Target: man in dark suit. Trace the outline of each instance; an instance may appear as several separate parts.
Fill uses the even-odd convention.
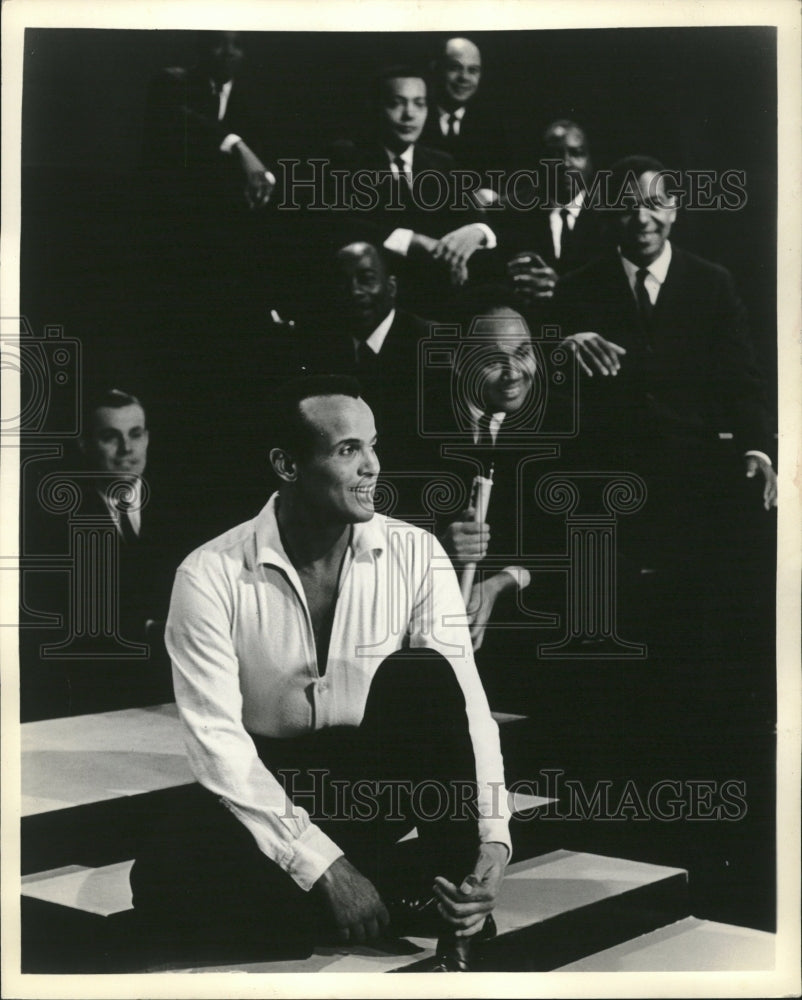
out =
[[[333,151],[332,167],[346,171],[351,185],[345,196],[355,217],[378,227],[384,248],[394,255],[406,278],[403,282],[406,304],[429,314],[447,298],[450,289],[465,284],[479,251],[485,252],[496,247],[496,237],[471,191],[459,191],[456,186],[453,157],[441,151],[430,149],[418,143],[427,115],[427,87],[424,77],[411,68],[395,67],[384,72],[377,81],[374,99],[377,138],[367,143],[340,142]]]
[[[126,640],[145,643],[150,647],[146,662],[132,667],[140,676],[132,679],[131,696],[149,701],[172,700],[163,635],[172,577],[178,562],[192,544],[189,538],[182,547],[181,538],[186,526],[179,523],[162,487],[154,500],[152,476],[145,477],[150,437],[144,408],[137,397],[116,388],[90,397],[80,444],[86,468],[97,475],[96,480],[88,480],[82,513],[93,511],[108,518],[115,528],[119,547],[119,584],[120,632]]]
[[[258,145],[258,124],[255,115],[248,105],[247,93],[237,79],[245,58],[239,32],[200,32],[198,36],[198,56],[195,65],[188,67],[168,67],[152,81],[148,92],[144,136],[143,161],[145,169],[172,180],[174,193],[183,189],[198,202],[202,196],[233,191],[236,199],[244,199],[251,208],[267,204],[276,181],[248,142]]]
[[[265,114],[242,71],[246,61],[242,38],[239,32],[198,32],[196,61],[190,67],[171,66],[158,73],[149,86],[145,107],[141,185],[141,210],[138,214],[140,248],[136,274],[142,284],[137,296],[143,314],[136,328],[160,331],[152,346],[161,360],[165,340],[180,344],[182,351],[189,354],[188,329],[192,329],[192,349],[204,338],[233,339],[242,327],[258,325],[265,311],[263,307],[281,284],[278,254],[267,254],[268,232],[274,245],[280,217],[269,204],[276,179],[265,163]]]
[[[574,122],[563,119],[550,123],[543,136],[543,165],[553,161],[556,169],[544,171],[545,190],[548,195],[547,204],[514,217],[511,221],[516,234],[511,239],[523,248],[508,262],[508,273],[521,303],[527,307],[545,303],[552,298],[560,277],[589,262],[605,249],[604,230],[599,214],[588,202],[588,192],[593,182],[593,169],[585,130]]]
[[[479,172],[482,185],[478,192],[481,203],[488,205],[496,202],[503,185],[502,179],[488,174],[490,170],[503,171],[508,165],[507,139],[498,111],[484,104],[479,93],[482,74],[482,57],[479,49],[470,39],[456,37],[445,40],[433,62],[434,102],[429,111],[422,135],[423,142],[429,147],[442,150],[452,155],[459,168]]]
[[[736,571],[744,571],[750,532],[744,530],[744,475],[761,483],[761,501],[767,511],[776,505],[776,477],[769,454],[770,444],[761,382],[754,361],[744,311],[727,270],[675,247],[669,239],[677,207],[662,165],[650,157],[629,157],[611,170],[610,194],[617,206],[612,218],[619,246],[560,282],[556,304],[563,331],[585,376],[581,390],[581,428],[576,459],[588,469],[628,469],[644,477],[648,493],[645,508],[622,525],[623,546],[635,569],[655,571],[667,582],[667,592],[682,603],[669,625],[675,631],[722,587],[731,585]],[[717,432],[730,432],[741,464],[724,454]],[[703,624],[706,631],[716,623],[711,613]]]
[[[366,241],[356,240],[340,247],[334,256],[332,297],[325,327],[307,339],[306,364],[311,371],[356,375],[366,395],[373,400],[378,431],[381,436],[385,469],[394,470],[403,455],[404,430],[415,418],[417,407],[418,344],[428,336],[428,323],[414,314],[396,307],[398,281],[388,261],[386,251]]]
[[[543,428],[548,392],[544,361],[539,345],[535,344],[524,316],[516,310],[513,295],[506,287],[489,285],[470,290],[461,303],[461,336],[453,366],[441,381],[430,379],[424,403],[428,428],[436,427],[439,433],[430,439],[429,469],[454,474],[462,480],[470,503],[460,510],[458,490],[450,510],[442,510],[436,532],[459,574],[471,563],[478,564],[476,581],[467,599],[475,648],[485,645],[479,667],[490,671],[485,678],[491,691],[497,687],[499,671],[512,673],[512,650],[534,652],[531,627],[546,621],[521,593],[529,583],[526,553],[541,552],[549,546],[543,536],[548,527],[533,507],[533,500],[521,490],[521,479],[547,471],[560,452]],[[489,477],[491,468],[493,483],[487,517],[478,521],[470,490],[475,475]],[[541,582],[531,599],[536,605],[545,594]],[[506,667],[498,664],[502,652]]]
[[[179,539],[182,525],[173,520],[162,490],[154,503],[151,479],[145,479],[150,437],[144,407],[134,395],[113,388],[90,396],[85,410],[79,462],[55,471],[41,484],[46,496],[73,496],[68,525],[40,510],[30,543],[50,556],[67,551],[72,562],[71,573],[55,572],[43,574],[32,600],[36,609],[61,616],[63,631],[46,633],[39,631],[24,637],[22,683],[24,716],[83,714],[172,700],[172,689],[163,636],[172,577],[183,553]]]

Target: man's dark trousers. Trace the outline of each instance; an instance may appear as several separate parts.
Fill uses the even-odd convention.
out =
[[[403,897],[430,896],[434,875],[442,875],[458,884],[472,869],[478,849],[475,762],[462,690],[448,661],[435,650],[415,649],[395,652],[382,663],[374,677],[360,727],[333,727],[288,740],[253,737],[260,757],[295,803],[307,809],[313,821],[336,842],[359,871],[373,882],[386,903]],[[256,960],[270,955],[309,954],[316,943],[335,942],[335,931],[320,894],[301,890],[291,877],[261,853],[249,831],[217,798],[196,784],[178,791],[139,849],[131,877],[135,908],[152,947],[167,955],[188,953],[198,960]],[[397,841],[416,826],[418,839],[399,845]],[[363,781],[358,801],[354,783]]]

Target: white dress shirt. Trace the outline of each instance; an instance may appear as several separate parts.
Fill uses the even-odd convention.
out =
[[[410,185],[412,184],[413,174],[414,144],[410,144],[401,154],[396,154],[385,147],[385,152],[388,158],[389,167],[394,176],[399,176],[399,168],[396,160],[400,159],[403,164],[404,173]],[[414,234],[413,230],[406,228],[397,228],[386,238],[383,245],[388,250],[403,256],[407,256],[412,238]],[[480,228],[484,236],[483,249],[494,249],[497,245],[497,239],[492,229],[486,223],[472,223]]]
[[[217,89],[212,81],[210,81],[213,90],[217,95],[219,103],[218,108],[217,120],[222,121],[225,116],[233,85],[233,80],[228,80]],[[233,148],[238,142],[242,141],[240,136],[233,133],[229,133],[224,138],[220,146],[220,150],[225,153],[230,153]]]
[[[549,221],[555,258],[559,260],[562,252],[562,233],[563,225],[562,210],[563,206],[557,206],[550,211]],[[584,204],[585,192],[581,190],[574,199],[565,207],[568,213],[565,222],[570,232],[574,230],[578,216]]]
[[[449,126],[452,115],[452,112],[450,112],[438,107],[438,117],[441,134],[446,138],[449,134]],[[453,134],[459,136],[461,129],[462,121],[466,112],[466,108],[464,105],[454,110],[453,115]]]
[[[373,353],[378,356],[396,315],[396,310],[393,308],[376,328],[364,341]],[[352,338],[354,349],[354,357],[357,362],[359,359],[359,348],[363,342],[356,338]]]
[[[655,306],[662,287],[665,282],[672,257],[672,250],[670,241],[666,240],[664,247],[660,255],[646,267],[647,274],[644,280],[644,286],[652,305]],[[618,253],[634,298],[637,302],[637,275],[640,267],[624,257],[619,247]]]
[[[480,418],[484,413],[472,404],[468,403],[468,408],[471,419],[471,431],[474,444],[478,444],[480,431],[479,424]],[[506,413],[503,411],[491,414],[489,429],[490,434],[493,445],[495,445],[501,425],[506,417]]]
[[[450,660],[464,694],[477,771],[480,841],[502,842],[511,850],[508,826],[509,815],[498,732],[476,669],[458,582],[450,561],[436,538],[421,529],[377,514],[368,522],[354,525],[341,574],[325,673],[319,674],[311,619],[301,580],[283,548],[276,519],[277,494],[273,495],[259,515],[199,548],[184,561],[177,572],[166,629],[166,644],[172,659],[176,701],[184,730],[189,760],[199,782],[219,798],[250,831],[261,851],[290,875],[306,891],[343,851],[312,821],[305,809],[293,804],[259,758],[249,733],[285,738],[336,725],[358,725],[362,719],[372,677],[386,656],[406,646],[438,649]]]
[[[646,267],[647,273],[644,279],[644,287],[653,306],[655,306],[667,276],[672,257],[672,249],[670,241],[666,240],[663,250],[659,256]],[[623,255],[619,246],[618,253],[633,295],[637,301],[636,287],[637,283],[637,274],[640,268]],[[764,459],[771,466],[771,458],[765,453],[758,450],[751,450],[744,452],[745,456],[754,456]]]

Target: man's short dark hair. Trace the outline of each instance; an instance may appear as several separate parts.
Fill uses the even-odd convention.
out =
[[[129,392],[115,388],[104,388],[88,392],[84,398],[83,405],[82,433],[85,435],[90,430],[95,412],[101,408],[108,408],[117,409],[133,405],[139,405],[145,413],[145,408],[138,397]]]
[[[651,156],[638,154],[625,157],[617,161],[610,169],[609,195],[612,205],[617,205],[628,178],[638,179],[645,173],[652,172],[660,174],[666,172],[666,168],[661,161]]]
[[[331,252],[330,256],[331,260],[342,250],[349,246],[363,243],[373,247],[385,267],[387,274],[394,274],[397,269],[397,257],[391,254],[384,246],[380,230],[376,225],[368,222],[363,225],[360,220],[349,220],[336,227],[332,233],[330,241]]]
[[[301,412],[300,404],[307,398],[342,395],[361,399],[362,391],[359,382],[351,376],[335,374],[310,374],[296,377],[282,384],[277,391],[273,401],[271,419],[268,434],[269,448],[279,448],[297,457],[305,457],[311,452],[313,443],[310,427]]]
[[[412,64],[395,64],[384,68],[373,78],[370,94],[372,102],[376,107],[380,106],[384,98],[387,84],[390,80],[402,78],[419,78],[426,83],[427,77],[423,69]]]
[[[456,317],[462,328],[463,334],[467,334],[475,317],[489,314],[504,309],[510,309],[520,313],[521,308],[512,289],[501,283],[483,284],[468,289],[460,296],[456,306]]]
[[[573,120],[565,118],[561,118],[550,122],[544,130],[543,135],[544,139],[551,131],[560,128],[567,131],[574,130],[581,132],[587,140],[587,131],[585,127]]]

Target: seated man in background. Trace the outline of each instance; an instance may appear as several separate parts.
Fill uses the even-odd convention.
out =
[[[171,362],[171,346],[181,355],[236,340],[241,330],[258,324],[265,303],[282,285],[282,271],[274,247],[280,216],[269,207],[276,179],[263,160],[268,141],[264,97],[253,90],[243,72],[247,60],[240,32],[198,31],[194,65],[172,66],[161,71],[149,84],[144,115],[139,243],[134,277],[143,283],[138,295],[142,316],[136,329],[153,332],[149,349],[163,366]]]
[[[463,609],[456,578],[436,540],[419,529],[374,514],[373,496],[379,471],[373,415],[353,380],[343,376],[309,376],[288,383],[276,400],[268,441],[279,488],[259,515],[194,551],[177,572],[167,628],[179,712],[193,769],[199,781],[138,854],[131,876],[135,907],[152,934],[186,931],[205,952],[216,946],[263,956],[294,944],[304,949],[335,939],[356,945],[389,932],[414,933],[413,918],[430,916],[428,927],[440,935],[435,971],[467,970],[471,938],[492,933],[491,912],[511,849],[498,733],[475,669],[467,628],[445,622]],[[396,841],[416,824],[419,837],[410,863]],[[438,784],[438,809],[420,793],[434,781]]]
[[[451,155],[459,168],[479,172],[482,186],[476,193],[483,206],[497,202],[503,183],[502,178],[492,176],[489,171],[503,172],[508,166],[509,156],[505,132],[497,108],[491,108],[483,101],[480,91],[482,72],[482,57],[479,48],[468,38],[452,37],[442,44],[433,63],[433,97],[422,135],[423,144],[435,149],[440,149]]]
[[[414,314],[396,306],[399,288],[387,250],[361,239],[349,240],[337,249],[331,266],[332,300],[326,303],[324,326],[306,338],[305,362],[310,371],[355,375],[372,405],[382,443],[382,461],[385,469],[395,470],[404,457],[406,432],[417,411],[418,365],[419,344],[428,336],[429,323]]]
[[[766,405],[742,305],[727,270],[678,248],[669,238],[676,216],[676,202],[663,166],[651,157],[632,156],[613,167],[609,195],[621,205],[610,213],[618,246],[561,281],[554,305],[567,343],[572,347],[584,376],[581,388],[581,432],[578,439],[578,460],[590,469],[620,469],[639,473],[647,485],[645,508],[622,524],[619,536],[634,570],[656,572],[664,579],[667,600],[675,609],[663,621],[671,641],[687,652],[716,630],[729,631],[736,583],[753,560],[747,556],[755,527],[745,529],[747,478],[760,481],[760,501],[767,512],[776,505],[776,477],[770,457]],[[740,465],[726,455],[717,432],[731,432]]]
[[[163,637],[171,580],[180,559],[180,526],[171,523],[164,497],[146,476],[149,436],[145,410],[135,395],[111,388],[90,396],[85,407],[78,468],[75,464],[57,473],[57,482],[74,483],[76,504],[70,515],[70,523],[58,530],[53,517],[31,543],[53,555],[65,549],[73,560],[72,573],[56,572],[45,574],[33,601],[44,600],[39,610],[60,613],[65,631],[48,636],[38,630],[26,639],[22,673],[23,715],[42,714],[35,706],[46,706],[47,715],[80,714],[172,700],[172,688]],[[112,538],[112,547],[97,537],[99,532]],[[40,658],[42,644],[49,646],[46,658]]]
[[[202,198],[216,195],[219,200],[229,190],[252,209],[268,203],[275,181],[274,177],[248,143],[258,146],[258,117],[248,105],[248,95],[237,79],[245,59],[240,32],[198,32],[196,63],[190,67],[168,67],[152,81],[148,94],[144,133],[143,166],[148,172],[175,183],[174,195],[182,193],[200,205]],[[230,178],[231,184],[221,185],[222,178]]]
[[[557,587],[540,575],[531,597],[522,596],[530,581],[526,552],[542,552],[563,540],[549,537],[555,527],[534,505],[532,497],[521,489],[521,477],[551,471],[560,449],[548,436],[556,402],[549,399],[543,351],[533,340],[525,318],[516,308],[512,291],[502,286],[484,286],[471,290],[462,303],[460,339],[453,367],[441,381],[429,380],[426,419],[438,429],[428,467],[459,474],[468,492],[475,473],[489,478],[491,468],[493,483],[486,520],[477,522],[475,507],[441,514],[437,534],[460,576],[468,564],[477,563],[476,581],[467,600],[471,623],[471,632],[483,680],[494,708],[506,707],[524,696],[524,681],[535,669],[536,639],[534,628],[548,623],[543,603],[551,614],[561,604]]]
[[[581,126],[569,120],[561,119],[549,124],[543,136],[543,152],[542,165],[551,160],[556,162],[554,171],[542,169],[542,176],[552,178],[546,188],[550,196],[549,204],[524,213],[518,213],[509,220],[515,231],[513,241],[523,247],[507,264],[508,274],[521,304],[525,307],[540,306],[539,313],[549,314],[541,307],[552,299],[560,277],[587,263],[606,248],[600,215],[588,203],[588,192],[592,185],[594,175],[586,132]]]
[[[351,183],[346,185],[346,202],[360,221],[369,221],[378,227],[383,246],[397,257],[404,274],[404,306],[426,313],[442,312],[451,290],[466,283],[478,252],[493,249],[497,240],[471,190],[458,190],[455,181],[455,162],[450,155],[418,143],[428,114],[427,86],[423,75],[408,67],[392,67],[379,75],[373,96],[375,138],[366,143],[340,142],[333,152],[332,167],[347,172]]]

